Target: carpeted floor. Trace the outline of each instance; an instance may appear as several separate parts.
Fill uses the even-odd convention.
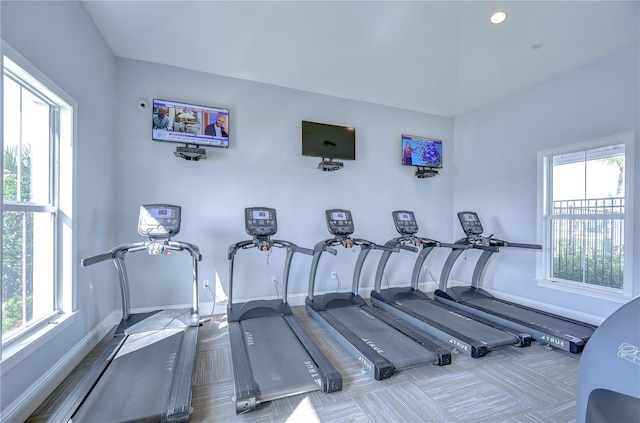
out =
[[[378,381],[361,372],[361,367],[322,327],[309,316],[303,307],[294,307],[294,312],[301,324],[340,372],[343,378],[343,391],[330,394],[315,392],[276,400],[255,411],[240,415],[235,413],[230,347],[225,315],[216,316],[200,328],[194,378],[191,422],[414,422],[575,422],[575,403],[578,365],[580,356],[557,350],[549,350],[535,341],[529,348],[508,347],[490,352],[486,357],[475,359],[460,354],[454,355],[452,364],[447,366],[426,365],[398,372],[389,379]],[[96,356],[93,352],[79,367],[29,419],[30,423],[44,421],[68,387]]]

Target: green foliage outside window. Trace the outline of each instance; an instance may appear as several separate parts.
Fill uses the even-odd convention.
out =
[[[33,293],[33,214],[20,212],[4,211],[3,216],[2,295],[2,331],[3,335],[21,327],[26,322],[30,321],[33,315],[32,303]],[[20,155],[20,166],[18,166],[18,153],[17,149],[6,148],[4,152],[3,193],[5,202],[27,201],[30,190],[30,154],[28,149],[23,149]],[[20,176],[20,189],[18,182]]]
[[[583,282],[587,284],[608,287],[622,290],[623,284],[623,252],[621,246],[609,250],[595,249],[584,249],[576,242],[572,240],[562,239],[556,243],[554,254],[553,273],[554,278],[577,282]]]

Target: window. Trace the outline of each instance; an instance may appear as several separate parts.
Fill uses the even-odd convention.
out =
[[[633,233],[631,229],[633,222],[632,187],[633,181],[634,133],[627,133],[575,145],[539,152],[539,182],[540,210],[542,226],[539,234],[544,252],[538,264],[538,279],[599,293],[632,296]]]
[[[2,346],[36,329],[61,312],[70,304],[70,273],[71,245],[70,241],[72,164],[71,141],[73,109],[70,105],[8,57],[3,56],[3,185],[2,244]]]

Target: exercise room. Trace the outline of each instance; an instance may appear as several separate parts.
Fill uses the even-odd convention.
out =
[[[634,201],[640,194],[640,1],[107,1],[4,1],[0,2],[3,173],[0,416],[2,422],[426,422],[624,422],[640,420],[640,205]]]

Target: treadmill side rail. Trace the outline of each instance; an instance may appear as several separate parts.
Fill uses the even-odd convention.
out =
[[[186,329],[182,339],[179,353],[175,365],[174,376],[168,403],[168,409],[162,414],[162,421],[179,423],[184,422],[188,422],[192,407],[190,406],[192,393],[191,386],[197,343],[198,327],[191,326]]]
[[[304,330],[295,317],[291,315],[285,315],[284,317],[294,333],[315,363],[323,381],[322,392],[329,393],[340,391],[342,390],[342,377],[338,370],[337,370]]]
[[[80,406],[113,358],[125,342],[126,336],[116,336],[110,342],[76,385],[68,398],[62,405],[47,421],[51,423],[62,423],[71,421],[72,416]]]
[[[327,331],[333,333],[342,346],[350,352],[352,356],[357,357],[358,360],[369,373],[372,374],[375,380],[383,380],[391,377],[395,371],[394,364],[370,348],[363,340],[350,330],[337,319],[327,312],[314,310],[313,307],[307,304],[307,310],[311,316],[315,318]]]
[[[426,336],[426,333],[418,331],[411,326],[402,322],[400,319],[395,320],[390,317],[391,315],[386,315],[372,307],[366,307],[367,312],[392,327],[401,332],[421,345],[433,352],[437,358],[437,365],[441,366],[451,364],[452,360],[450,348],[431,339]]]
[[[231,345],[231,349],[234,353],[232,355],[232,361],[235,389],[235,395],[236,413],[238,414],[250,411],[254,411],[259,405],[258,398],[260,394],[258,387],[254,384],[254,379],[248,354],[244,340],[244,336],[239,322],[230,322],[228,327],[229,331],[229,338]]]

